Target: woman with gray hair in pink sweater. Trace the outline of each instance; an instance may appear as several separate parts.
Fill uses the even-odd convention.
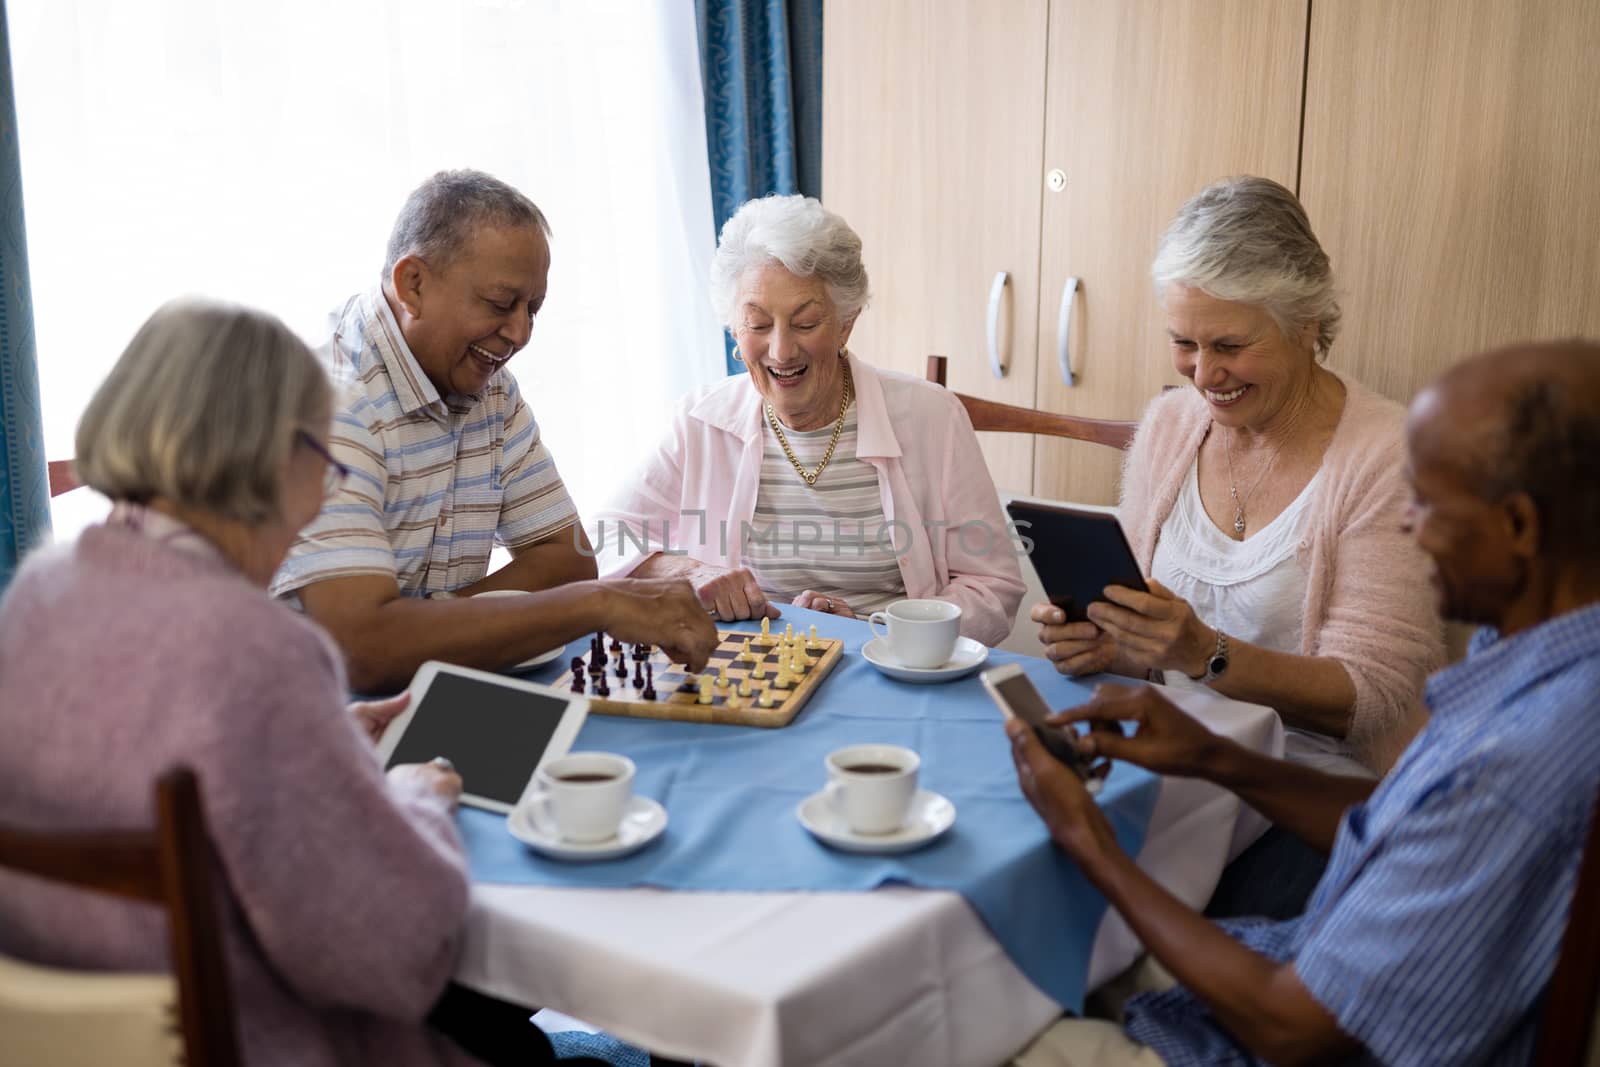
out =
[[[88,404],[77,434],[77,474],[114,502],[110,517],[71,545],[40,550],[23,563],[0,608],[0,821],[42,829],[147,827],[154,822],[152,782],[165,768],[184,763],[197,772],[222,893],[218,902],[245,1061],[260,1064],[435,1064],[479,1062],[423,1020],[466,994],[440,999],[456,961],[468,897],[463,850],[452,820],[462,782],[447,765],[411,765],[382,771],[372,743],[405,699],[348,706],[342,658],[324,631],[267,596],[266,585],[300,528],[311,520],[344,472],[325,451],[332,407],[330,386],[313,354],[281,322],[261,312],[186,301],[156,311]],[[0,876],[0,952],[39,964],[112,971],[158,971],[167,967],[163,917],[140,903],[68,892],[16,876]],[[550,1047],[522,1013],[527,1063]]]
[[[1156,671],[1169,684],[1206,686],[1230,697],[1274,707],[1286,725],[1286,757],[1336,773],[1370,776],[1385,769],[1420,725],[1422,681],[1443,661],[1443,635],[1430,586],[1431,564],[1401,531],[1406,501],[1402,407],[1323,366],[1341,318],[1330,265],[1293,193],[1266,178],[1238,177],[1216,182],[1185,203],[1161,240],[1151,273],[1166,314],[1173,365],[1194,387],[1165,393],[1150,404],[1125,462],[1119,517],[1150,584],[1148,594],[1112,586],[1085,623],[1066,623],[1060,610],[1044,603],[1031,610],[1049,657],[1063,674],[1111,671],[1140,676]]]

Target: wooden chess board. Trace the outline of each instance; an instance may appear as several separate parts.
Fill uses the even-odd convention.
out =
[[[787,690],[774,687],[777,671],[776,644],[781,632],[776,630],[764,641],[759,633],[720,630],[719,643],[703,673],[690,672],[683,663],[672,661],[657,648],[644,661],[652,665],[656,700],[643,699],[641,686],[635,686],[636,668],[632,645],[606,655],[608,696],[596,694],[593,676],[586,672],[582,675],[591,713],[776,728],[789,724],[843,656],[843,641],[820,636],[806,654],[813,662],[800,677],[792,678]],[[723,665],[727,668],[728,685],[713,685],[710,704],[699,703],[701,674],[716,680]],[[751,641],[750,650],[763,667],[764,678],[752,676],[758,662],[741,662],[737,657],[744,650],[746,639]],[[740,681],[748,679],[751,691],[748,696],[737,696]],[[774,701],[771,707],[760,706],[760,694],[770,691]],[[626,677],[618,677],[618,663],[625,669]]]

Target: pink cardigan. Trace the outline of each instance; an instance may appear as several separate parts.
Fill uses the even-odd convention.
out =
[[[1347,393],[1342,416],[1322,462],[1318,492],[1309,509],[1297,557],[1308,572],[1301,654],[1334,658],[1344,664],[1357,692],[1347,740],[1363,763],[1382,772],[1409,740],[1420,714],[1422,682],[1444,659],[1443,632],[1428,579],[1431,564],[1400,527],[1409,492],[1404,477],[1404,409],[1341,375]],[[1119,516],[1142,568],[1149,574],[1159,534],[1212,421],[1204,399],[1194,389],[1187,387],[1162,394],[1149,405],[1125,462]]]
[[[962,607],[962,634],[992,645],[1006,639],[1025,590],[1005,515],[963,405],[944,388],[911,376],[878,370],[850,355],[858,414],[858,457],[877,469],[885,521],[895,523],[897,545],[909,544],[897,560],[908,597],[945,599]],[[623,576],[666,544],[710,565],[741,567],[740,530],[753,519],[764,441],[762,400],[744,373],[690,395],[677,409],[670,432],[632,482],[590,528],[602,577]]]
[[[0,820],[39,828],[150,827],[154,777],[180,761],[196,769],[215,856],[220,916],[247,1064],[328,1067],[337,1064],[431,1065],[476,1062],[421,1024],[454,968],[469,894],[462,847],[445,803],[433,796],[401,791],[387,783],[370,743],[346,713],[342,661],[325,633],[244,580],[220,555],[181,550],[124,528],[95,527],[74,546],[41,550],[23,563],[0,609]],[[119,971],[167,968],[165,918],[147,905],[0,875],[0,952],[47,965]]]

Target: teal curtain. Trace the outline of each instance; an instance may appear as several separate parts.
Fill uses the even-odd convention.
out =
[[[695,0],[706,115],[707,142],[716,230],[747,200],[773,193],[821,196],[822,0]],[[731,358],[732,342],[727,338],[729,374],[741,369]]]
[[[0,594],[4,591],[25,551],[49,537],[49,495],[27,258],[15,103],[12,82],[8,23],[4,4],[0,1],[0,205],[5,213],[0,229],[0,430],[0,572]]]

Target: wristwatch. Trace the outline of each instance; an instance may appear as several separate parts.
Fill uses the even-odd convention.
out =
[[[1225,673],[1229,665],[1229,651],[1227,635],[1219,629],[1216,631],[1217,639],[1215,650],[1206,663],[1206,669],[1200,680],[1202,684],[1209,684]]]

